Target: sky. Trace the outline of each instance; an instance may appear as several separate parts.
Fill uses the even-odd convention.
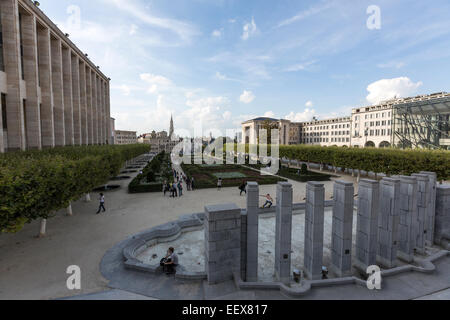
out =
[[[304,121],[350,115],[352,108],[375,104],[391,98],[450,91],[450,2],[446,0],[420,1],[400,0],[281,0],[277,1],[255,0],[57,0],[40,0],[40,9],[65,32],[69,33],[71,40],[111,79],[111,116],[116,119],[116,129],[138,131],[138,134],[169,129],[170,118],[173,114],[176,132],[183,135],[184,131],[192,132],[200,124],[205,134],[239,127],[243,121],[262,116]]]

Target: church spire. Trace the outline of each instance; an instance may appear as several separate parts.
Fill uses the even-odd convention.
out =
[[[173,119],[173,115],[171,115],[170,126],[169,137],[172,138],[172,136],[174,133],[174,128]]]

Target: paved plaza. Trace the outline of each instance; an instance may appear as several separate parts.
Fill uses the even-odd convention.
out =
[[[121,275],[120,280],[109,281],[102,276],[100,265],[105,253],[114,254],[111,250],[130,236],[168,222],[176,220],[182,215],[204,211],[204,206],[222,203],[235,203],[243,209],[246,203],[246,197],[240,197],[238,188],[210,189],[189,192],[185,191],[183,197],[174,199],[159,193],[127,194],[127,186],[130,180],[124,180],[113,184],[121,184],[122,188],[106,193],[106,214],[94,215],[98,207],[97,194],[92,194],[92,202],[87,203],[81,200],[73,204],[73,216],[66,216],[63,210],[47,222],[47,237],[41,239],[35,238],[39,230],[39,221],[35,221],[16,234],[0,234],[0,299],[57,299],[77,296],[76,299],[136,299],[149,298],[172,299],[284,299],[288,298],[277,291],[252,292],[254,291],[238,291],[232,282],[214,286],[207,286],[201,281],[183,281],[171,278],[156,279],[155,276],[135,271],[124,270],[123,266],[115,265],[110,266],[110,271]],[[428,275],[414,273],[401,275],[389,282],[390,289],[385,295],[369,293],[367,289],[355,286],[343,286],[332,288],[317,289],[304,298],[330,299],[343,298],[341,293],[345,292],[345,298],[387,298],[410,299],[424,297],[446,297],[444,290],[450,288],[450,259],[445,258],[436,263],[439,273]],[[69,291],[66,286],[67,275],[66,270],[69,265],[78,265],[81,269],[81,290]],[[306,187],[305,183],[290,181],[294,189],[294,202],[304,202]],[[260,186],[260,193],[276,195],[276,185]],[[332,197],[334,181],[324,182],[327,201]],[[344,174],[339,179],[356,183],[356,178]]]

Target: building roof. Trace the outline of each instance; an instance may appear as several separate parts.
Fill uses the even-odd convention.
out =
[[[272,121],[276,122],[280,121],[280,119],[276,119],[267,117],[260,117],[253,119],[243,122],[243,123],[247,123],[257,121]]]

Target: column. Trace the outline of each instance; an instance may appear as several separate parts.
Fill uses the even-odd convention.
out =
[[[241,222],[241,209],[234,204],[224,204],[224,205],[205,206],[205,237],[206,267],[207,279],[209,284],[215,284],[227,281],[233,279],[233,273],[240,271],[240,260]]]
[[[415,232],[416,231],[415,224],[417,220],[417,179],[413,177],[401,176],[400,179],[400,197],[399,201],[400,207],[400,213],[398,233],[399,245],[397,254],[399,258],[409,263],[413,261],[414,256],[415,240],[416,239]]]
[[[425,218],[425,227],[427,231],[425,237],[425,241],[426,245],[431,246],[434,244],[435,224],[436,200],[436,195],[437,173],[423,171],[419,174],[426,174],[429,178],[429,194],[430,194],[428,207],[427,214]]]
[[[379,198],[380,200],[379,182],[372,180],[361,179],[359,183],[358,194],[357,224],[356,245],[356,258],[355,265],[360,271],[366,273],[368,266],[376,265],[378,233],[378,221],[380,205]]]
[[[259,212],[259,185],[255,182],[249,182],[247,186],[247,229],[246,236],[247,234],[246,245],[246,281],[251,282],[256,282],[258,278],[258,246]]]
[[[40,108],[38,88],[39,84],[38,74],[37,39],[36,20],[34,16],[21,13],[22,27],[23,62],[25,82],[26,84],[26,97],[22,94],[22,98],[27,100],[24,107],[24,113],[26,144],[27,149],[42,149],[41,137]]]
[[[7,75],[7,87],[8,93],[6,97],[7,129],[7,146],[4,147],[8,151],[25,150],[25,136],[23,118],[23,111],[20,90],[21,75],[20,50],[19,28],[18,7],[18,2],[15,0],[2,0],[0,3],[0,8],[2,23],[3,49],[5,68],[5,72]]]
[[[80,77],[79,58],[75,55],[71,55],[72,82],[73,114],[73,125],[74,145],[82,145],[81,122],[81,118],[80,95]]]
[[[277,186],[277,196],[275,236],[275,275],[277,280],[287,285],[290,284],[291,258],[292,221],[293,192],[292,185],[286,182],[279,182]]]
[[[314,280],[322,279],[323,253],[324,223],[324,210],[325,190],[323,184],[316,182],[308,182],[306,188],[306,202],[305,225],[305,233],[304,266],[304,272],[307,278]]]
[[[53,89],[54,113],[54,126],[55,146],[65,146],[65,133],[64,110],[63,76],[62,63],[62,53],[61,40],[51,37],[51,47],[52,69],[52,85]]]
[[[98,144],[98,122],[97,93],[97,86],[96,75],[94,71],[92,69],[91,74],[91,78],[92,98],[92,110],[93,130],[93,144]]]
[[[380,265],[386,268],[391,268],[396,267],[397,263],[398,233],[399,216],[400,180],[392,178],[385,178],[381,180],[380,187],[380,213],[379,220],[377,260]]]
[[[51,49],[50,30],[39,27],[37,28],[38,40],[39,62],[39,71],[41,94],[41,110],[40,115],[41,123],[42,147],[47,148],[55,147],[54,124],[53,95],[52,84],[52,76]]]
[[[87,108],[87,112],[88,134],[88,144],[91,145],[94,143],[93,134],[93,125],[92,104],[92,93],[91,76],[91,72],[90,68],[89,68],[86,63],[86,92]]]
[[[346,277],[352,275],[352,247],[353,225],[354,201],[354,187],[352,182],[336,181],[334,185],[334,198],[332,228],[332,260],[331,269],[338,277]]]
[[[104,143],[104,135],[103,137],[104,129],[104,120],[103,101],[102,97],[103,95],[103,91],[102,87],[101,78],[99,75],[97,79],[98,89],[98,93],[99,117],[99,143],[103,145]]]
[[[112,134],[112,130],[110,120],[111,115],[110,110],[110,82],[108,79],[108,82],[106,84],[106,107],[107,113],[106,118],[107,124],[108,140],[111,139]],[[110,141],[111,144],[115,143],[113,142],[115,141]]]
[[[435,236],[435,243],[442,245],[442,240],[450,241],[450,185],[438,185],[436,192],[437,193],[436,200],[436,213]]]
[[[425,238],[428,231],[425,225],[426,218],[430,202],[429,178],[428,175],[416,174],[411,175],[416,178],[418,182],[417,197],[417,219],[415,223],[416,229],[415,233],[416,239],[416,243],[415,248],[418,253],[423,254],[425,253]]]
[[[65,145],[74,145],[74,134],[73,127],[74,129],[73,112],[73,108],[72,85],[72,71],[71,50],[66,47],[62,47],[63,73],[63,83],[64,105],[65,134]]]
[[[110,142],[110,137],[111,135],[108,128],[109,128],[110,119],[107,105],[107,84],[105,80],[103,82],[103,89],[104,109],[105,113],[104,117],[105,125],[104,129],[105,135],[105,143],[109,144]]]
[[[85,63],[79,58],[79,65],[80,87],[80,102],[81,122],[80,126],[81,130],[81,137],[82,145],[89,145],[88,136],[88,124],[87,105],[86,82],[86,70]]]

